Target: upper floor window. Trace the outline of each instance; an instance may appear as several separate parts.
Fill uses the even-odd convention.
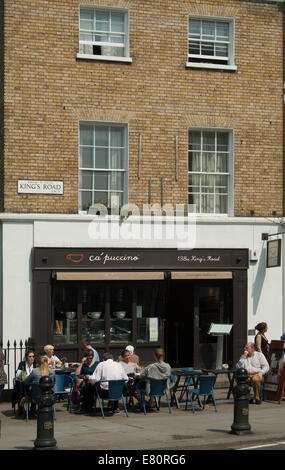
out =
[[[225,19],[200,18],[190,17],[189,19],[188,42],[188,57],[187,66],[194,67],[217,68],[223,68],[232,70],[236,70],[236,66],[234,64],[234,25],[233,20]]]
[[[205,214],[231,214],[233,203],[233,154],[232,135],[231,131],[220,130],[218,131],[209,129],[201,130],[189,129],[189,136],[188,171],[188,198],[189,204],[196,204],[196,213]]]
[[[79,136],[80,140],[79,145],[79,211],[87,211],[91,205],[98,204],[102,204],[107,208],[114,206],[121,206],[127,203],[127,126],[123,124],[89,123],[80,123]]]
[[[97,7],[82,7],[80,9],[79,53],[76,57],[83,58],[88,58],[108,60],[126,60],[131,61],[129,54],[129,22],[127,10],[113,9],[109,9]]]

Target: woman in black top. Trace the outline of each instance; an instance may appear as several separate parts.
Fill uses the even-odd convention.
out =
[[[258,332],[255,337],[255,347],[258,352],[262,352],[264,355],[267,360],[267,358],[269,348],[269,344],[268,340],[265,335],[268,329],[268,327],[267,323],[263,322],[261,322],[255,326],[255,328]]]

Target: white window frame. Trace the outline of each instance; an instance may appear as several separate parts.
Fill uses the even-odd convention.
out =
[[[205,213],[201,212],[198,212],[194,215],[205,217],[234,217],[234,130],[229,128],[203,127],[196,127],[190,126],[188,129],[188,157],[187,162],[188,168],[187,183],[187,187],[189,187],[189,174],[201,174],[199,175],[208,174],[223,175],[223,174],[228,176],[228,186],[227,209],[228,209],[227,213],[213,213],[209,212]],[[189,171],[189,135],[190,131],[199,132],[213,132],[217,133],[220,132],[224,133],[228,133],[229,137],[229,146],[228,153],[229,151],[228,170],[226,173],[214,172],[216,173],[206,172],[193,172]],[[187,189],[188,201],[189,197],[190,191]],[[188,209],[192,211],[191,207]]]
[[[125,52],[124,56],[101,55],[91,54],[86,54],[78,52],[76,57],[80,59],[97,60],[123,62],[127,62],[131,63],[132,59],[129,54],[129,10],[116,7],[104,6],[100,5],[84,4],[80,4],[79,7],[78,19],[78,23],[79,39],[78,37],[79,44],[89,44],[101,46],[121,46],[121,44],[99,42],[85,41],[80,40],[80,14],[82,9],[95,10],[99,10],[113,12],[123,13],[125,19],[124,24],[125,28],[124,35],[125,36],[124,47]]]
[[[102,193],[108,192],[108,208],[111,208],[111,203],[110,196],[112,192],[123,192],[123,200],[122,205],[127,204],[128,202],[128,178],[129,170],[128,139],[129,141],[128,134],[129,134],[128,127],[128,123],[124,122],[97,121],[96,121],[79,121],[78,130],[78,178],[81,171],[93,171],[93,185],[94,187],[94,175],[96,171],[108,172],[109,173],[118,171],[120,172],[124,172],[124,187],[122,191],[111,190],[108,183],[108,190],[102,190],[101,189]],[[125,146],[124,163],[124,170],[120,169],[104,168],[95,168],[97,167],[89,168],[85,168],[80,166],[80,150],[81,146],[80,141],[80,127],[84,125],[90,125],[94,126],[120,127],[124,127],[124,142]],[[78,202],[79,214],[87,214],[88,210],[80,208],[80,191],[88,191],[79,187],[79,179],[78,182]],[[93,149],[93,157],[94,159],[95,146],[96,146],[94,142]],[[90,192],[97,191],[93,187]],[[109,146],[109,152],[112,147]],[[98,193],[101,190],[97,190]]]
[[[236,71],[237,67],[235,64],[235,53],[234,49],[235,31],[235,23],[233,18],[223,17],[208,16],[194,15],[189,15],[188,20],[188,27],[187,50],[187,58],[186,67],[193,68],[220,69],[232,71]],[[216,60],[222,60],[222,55],[221,57],[217,56],[206,56],[195,54],[189,54],[190,33],[189,28],[189,23],[191,19],[196,20],[214,22],[226,22],[229,26],[229,45],[228,64],[223,64],[215,63],[215,57],[216,57]],[[209,62],[198,61],[192,63],[191,58],[209,60]],[[206,40],[204,42],[210,42],[212,41]]]

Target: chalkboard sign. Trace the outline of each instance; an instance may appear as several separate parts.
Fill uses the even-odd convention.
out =
[[[264,389],[264,398],[271,400],[278,400],[280,404],[284,394],[285,380],[285,341],[280,341],[274,340],[271,341],[268,358],[270,369],[268,373],[265,378]]]

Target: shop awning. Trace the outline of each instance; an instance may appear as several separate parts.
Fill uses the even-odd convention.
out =
[[[108,280],[164,280],[164,272],[157,272],[153,271],[149,272],[136,272],[131,271],[127,272],[56,272],[56,279],[62,281],[77,281]]]
[[[171,271],[171,279],[225,279],[232,279],[232,272],[230,271],[207,271],[209,272],[201,271],[187,271],[183,272],[179,271]]]

